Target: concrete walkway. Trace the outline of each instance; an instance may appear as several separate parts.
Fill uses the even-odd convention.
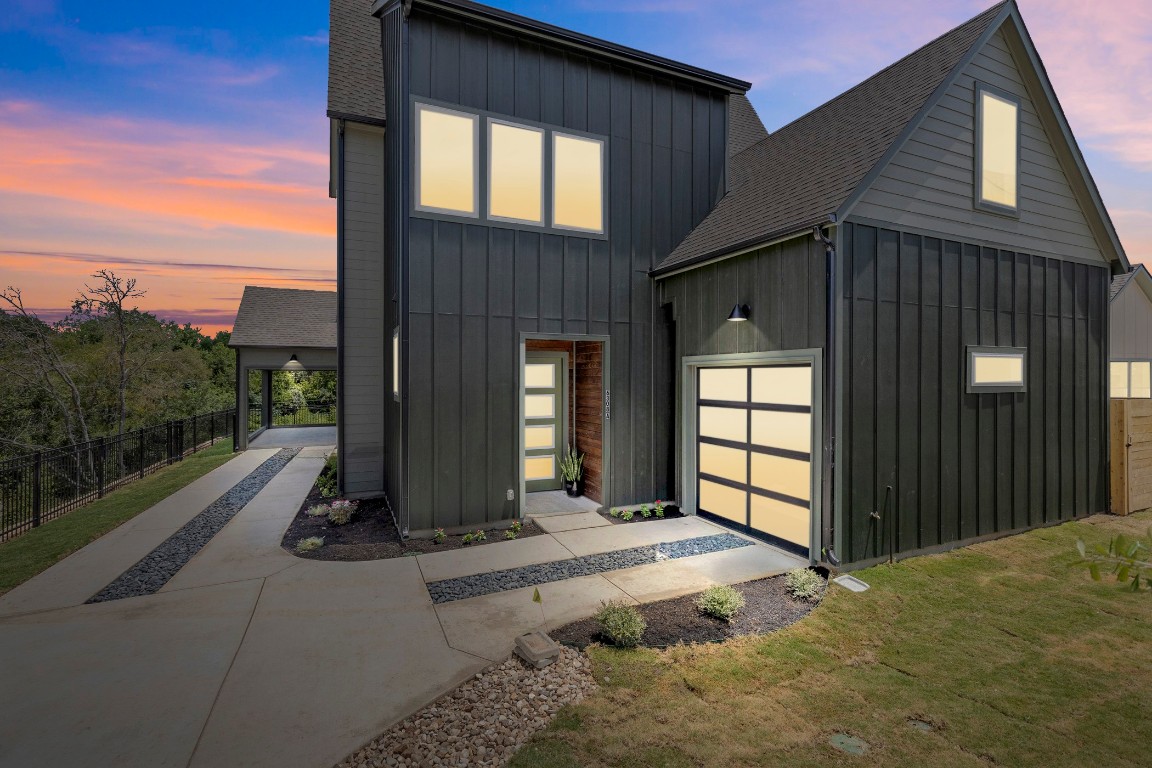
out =
[[[251,449],[8,594],[0,602],[0,765],[39,766],[83,765],[150,766],[261,766],[327,768],[398,721],[511,651],[514,636],[542,625],[549,628],[593,614],[601,600],[646,601],[696,591],[710,584],[759,578],[796,566],[799,561],[763,544],[540,585],[543,605],[532,603],[530,587],[432,606],[425,582],[722,532],[697,517],[614,526],[591,512],[540,519],[546,535],[415,557],[355,563],[302,560],[280,549],[282,535],[315,479],[330,448],[304,448],[225,528],[156,595],[89,605],[85,601],[275,452]]]
[[[307,426],[305,427],[273,427],[266,429],[248,444],[249,449],[312,447],[335,446],[337,437],[335,426]]]

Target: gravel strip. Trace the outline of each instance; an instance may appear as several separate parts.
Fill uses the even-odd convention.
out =
[[[567,579],[674,559],[751,546],[753,542],[730,533],[724,533],[603,553],[455,578],[429,583],[427,587],[433,602],[437,604]]]
[[[404,766],[502,766],[532,734],[544,728],[562,706],[579,701],[596,688],[590,662],[580,651],[563,647],[560,657],[551,665],[539,670],[527,666],[515,656],[474,676],[455,690],[393,727],[339,764],[336,768],[396,768]]]
[[[302,449],[281,449],[254,470],[128,570],[87,601],[89,604],[153,594],[157,592],[289,463]]]

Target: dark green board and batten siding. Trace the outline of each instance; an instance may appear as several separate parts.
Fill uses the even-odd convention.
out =
[[[555,235],[440,217],[411,216],[409,225],[407,362],[408,408],[407,500],[411,530],[474,524],[514,517],[519,502],[506,500],[506,490],[518,488],[518,348],[522,334],[588,334],[610,336],[612,414],[607,426],[612,455],[608,505],[669,497],[672,443],[667,437],[674,419],[669,376],[652,371],[671,368],[667,331],[648,272],[710,211],[724,188],[726,101],[724,91],[675,81],[584,55],[544,48],[536,42],[416,8],[409,17],[407,61],[411,96],[606,136],[607,239]]]
[[[1106,453],[1107,268],[847,222],[841,232],[844,328],[841,380],[843,403],[837,499],[837,539],[841,560],[848,564],[887,556],[890,521],[896,521],[896,554],[918,551],[1105,511],[1108,504]],[[1019,394],[965,394],[966,347],[970,345],[1015,346],[1027,348],[1027,391]],[[886,486],[893,489],[888,509],[884,508]],[[869,517],[874,510],[881,512],[881,523]]]

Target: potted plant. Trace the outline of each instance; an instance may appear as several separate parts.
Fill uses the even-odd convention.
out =
[[[576,455],[572,446],[568,446],[566,456],[562,459],[558,459],[564,490],[568,496],[575,497],[580,495],[580,483],[582,476],[582,468],[585,454]]]

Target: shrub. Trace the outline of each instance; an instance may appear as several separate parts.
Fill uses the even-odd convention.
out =
[[[665,515],[665,507],[664,503],[660,500],[656,500],[654,513],[656,517],[662,519]]]
[[[513,540],[517,538],[517,534],[515,530],[510,528],[504,531],[504,538],[507,540]]]
[[[730,622],[745,605],[745,599],[741,593],[731,586],[725,585],[716,585],[705,590],[696,601],[696,606],[703,612],[716,618]]]
[[[785,573],[785,585],[792,597],[799,600],[812,601],[816,600],[822,592],[824,584],[823,578],[814,570],[806,568],[797,568]]]
[[[640,506],[640,513],[643,518],[647,518],[651,517],[652,513],[647,503]]]
[[[620,511],[614,507],[610,509],[609,514],[611,517],[616,518],[620,517]]]
[[[468,533],[463,535],[462,540],[462,545],[469,545],[473,543],[474,539],[474,535],[472,533]]]
[[[336,500],[331,503],[328,513],[328,520],[331,525],[343,525],[350,522],[356,510],[356,502],[345,500]]]
[[[635,647],[639,642],[647,626],[646,622],[636,607],[621,601],[601,602],[601,607],[595,617],[600,625],[602,633],[610,639],[617,647]]]
[[[324,542],[324,538],[320,537],[309,537],[298,540],[295,548],[297,552],[307,552],[316,550],[323,546]]]
[[[437,528],[432,538],[435,544],[441,544],[446,540],[447,536],[443,528]]]
[[[485,531],[481,529],[479,529],[474,532],[473,537],[474,541],[481,542],[486,541],[487,537]]]
[[[305,515],[312,517],[316,517],[325,516],[329,513],[330,509],[329,505],[323,504],[319,504],[313,506],[306,510]]]
[[[322,497],[327,498],[332,498],[336,496],[338,491],[337,460],[337,454],[334,452],[328,456],[322,469],[317,479],[316,483]]]
[[[620,512],[620,518],[625,521],[630,521],[634,518],[634,513],[630,509],[625,509]]]
[[[516,520],[511,523],[510,530],[518,535],[522,532],[523,528],[523,524],[520,520]]]

